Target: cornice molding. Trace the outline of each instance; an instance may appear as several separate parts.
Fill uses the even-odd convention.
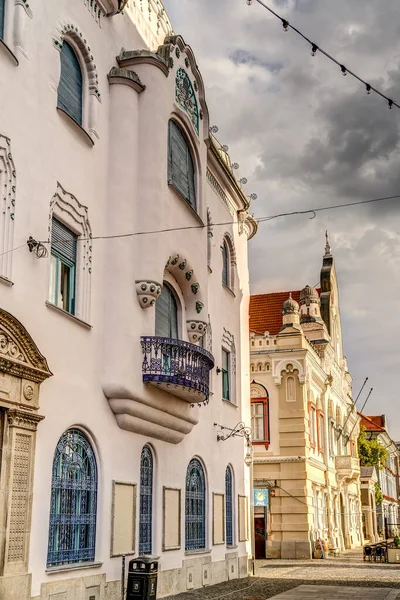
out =
[[[36,431],[38,423],[45,418],[45,417],[36,413],[27,412],[16,409],[7,411],[7,418],[9,427],[17,427],[21,429],[25,429],[31,431]]]

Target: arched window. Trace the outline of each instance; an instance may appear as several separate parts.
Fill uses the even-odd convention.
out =
[[[82,125],[83,88],[83,79],[80,64],[74,50],[70,44],[64,40],[61,50],[60,56],[61,64],[61,72],[58,90],[58,100],[57,105],[75,120],[78,124]]]
[[[226,545],[233,545],[233,475],[232,470],[230,466],[227,466],[225,474],[225,508],[226,530]]]
[[[186,476],[185,516],[185,551],[205,548],[206,538],[206,494],[205,477],[202,465],[198,459],[192,459],[189,464]]]
[[[152,510],[153,488],[153,458],[151,450],[148,446],[144,446],[141,453],[140,472],[140,507],[139,530],[139,554],[151,554],[152,550]]]
[[[155,319],[155,335],[161,337],[176,339],[178,339],[178,311],[175,297],[170,287],[164,281],[164,284],[161,293],[156,302]]]
[[[4,28],[5,8],[5,0],[0,0],[0,39],[3,39],[4,33]]]
[[[47,566],[51,567],[66,564],[94,561],[95,555],[96,521],[97,489],[97,468],[95,456],[90,443],[84,434],[79,429],[70,429],[62,435],[57,445],[53,461],[50,518]]]
[[[169,124],[168,163],[168,183],[176,189],[190,205],[196,211],[195,171],[191,153],[185,137],[178,125],[170,119]]]
[[[222,282],[224,286],[230,287],[229,266],[229,253],[226,242],[224,240],[224,242],[221,249],[222,249]]]

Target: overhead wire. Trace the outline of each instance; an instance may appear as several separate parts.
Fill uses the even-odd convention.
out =
[[[400,109],[400,104],[390,98],[354,72],[348,68],[325,50],[318,44],[314,42],[286,19],[281,16],[261,0],[256,0],[260,5],[281,21],[285,31],[292,30],[311,45],[312,55],[314,57],[318,51],[334,63],[339,67],[343,76],[348,74],[360,82],[365,86],[368,96],[372,91],[385,99],[388,103],[388,107],[390,110],[394,106]],[[247,4],[251,5],[253,0],[247,0]]]
[[[315,219],[316,213],[341,208],[379,202],[396,199],[400,199],[400,194],[395,195],[340,204],[323,207],[312,208],[300,211],[292,211],[264,217],[253,217],[259,223],[267,222],[279,218],[290,216],[310,214],[315,216],[309,218]],[[176,227],[146,231],[132,232],[120,234],[86,237],[78,237],[77,241],[85,241],[100,240],[117,239],[170,232],[198,229],[204,229],[208,227],[231,225],[233,220],[215,223],[211,223],[207,225],[200,225]],[[25,244],[21,245],[1,253],[0,257],[17,250],[25,246]],[[39,244],[50,244],[52,240],[41,240]],[[71,242],[70,238],[58,241],[62,242]]]

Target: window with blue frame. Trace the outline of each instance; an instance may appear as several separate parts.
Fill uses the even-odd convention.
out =
[[[77,235],[55,218],[53,216],[52,223],[51,246],[49,293],[49,299],[52,304],[74,315],[75,313],[76,273],[77,247]]]
[[[191,152],[185,136],[178,125],[170,119],[169,124],[168,157],[168,183],[174,187],[177,191],[189,204],[196,211],[195,170]]]
[[[83,111],[83,79],[82,72],[78,58],[73,48],[68,42],[64,40],[62,46],[60,53],[61,67],[61,71],[58,89],[57,106],[67,113],[70,116],[80,125],[82,125]]]
[[[227,466],[225,474],[225,506],[226,528],[226,545],[233,545],[233,475],[232,470],[230,466]]]
[[[186,479],[185,508],[185,551],[201,549],[205,548],[206,542],[206,490],[204,470],[199,460],[194,458],[190,462],[187,470]]]
[[[53,567],[76,563],[94,562],[95,556],[97,492],[98,477],[96,459],[91,445],[84,433],[77,429],[69,429],[60,438],[55,451],[53,462],[51,496],[49,538],[48,546],[47,567]]]
[[[140,505],[139,528],[139,555],[152,554],[152,512],[153,490],[153,458],[151,450],[148,446],[144,446],[141,453],[140,472]]]
[[[3,39],[4,35],[4,31],[5,11],[5,0],[0,0],[0,39]]]
[[[222,376],[222,395],[223,399],[230,401],[230,353],[223,349],[222,350],[222,370],[221,368]]]

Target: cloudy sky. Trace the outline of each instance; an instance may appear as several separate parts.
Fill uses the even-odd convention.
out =
[[[220,141],[229,145],[231,157],[241,165],[237,175],[249,179],[245,191],[259,195],[251,207],[256,217],[389,195],[400,194],[400,109],[389,110],[385,101],[374,94],[367,95],[363,86],[349,76],[342,76],[340,69],[319,53],[313,58],[308,44],[291,31],[285,33],[280,22],[255,1],[248,7],[245,0],[163,0],[175,29],[192,46],[206,85],[211,123],[218,125]],[[374,390],[365,412],[372,414],[387,414],[391,436],[400,440],[399,382],[400,362],[400,200],[319,213],[313,221],[306,216],[291,216],[260,225],[259,232],[249,245],[252,294],[279,291],[317,284],[325,240],[324,231],[329,230],[339,280],[344,346],[353,378],[353,392],[357,394],[366,375]],[[269,5],[342,63],[400,103],[400,24],[398,0],[265,0]]]

